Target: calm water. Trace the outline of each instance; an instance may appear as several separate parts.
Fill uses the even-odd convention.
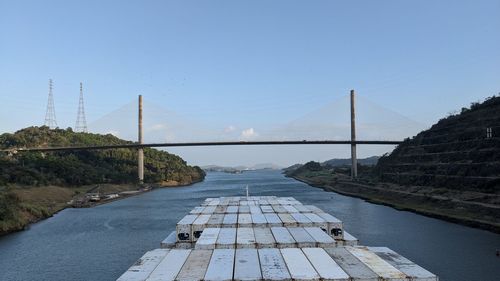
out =
[[[188,187],[164,189],[89,209],[67,209],[53,217],[32,226],[29,230],[0,238],[0,280],[115,280],[146,251],[158,247],[160,241],[175,229],[175,223],[191,209],[208,197],[243,195],[245,185],[250,185],[251,195],[293,196],[303,203],[313,204],[335,215],[344,221],[346,229],[359,238],[362,244],[389,247],[440,276],[441,280],[458,281],[488,281],[500,280],[500,258],[495,256],[495,249],[500,249],[500,235],[454,224],[365,202],[361,200],[323,191],[284,177],[277,171],[257,171],[240,174],[209,173],[205,182]]]

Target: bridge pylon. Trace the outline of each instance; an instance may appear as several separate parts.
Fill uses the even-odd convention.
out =
[[[357,178],[357,160],[356,145],[355,141],[356,141],[355,117],[355,91],[351,89],[350,94],[350,99],[351,131],[351,179],[354,179],[353,180]]]

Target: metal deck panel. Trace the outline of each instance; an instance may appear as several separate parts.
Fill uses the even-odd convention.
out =
[[[226,214],[224,217],[222,225],[222,227],[236,227],[238,218],[238,215],[236,214]]]
[[[320,277],[314,268],[310,263],[307,258],[302,251],[298,248],[285,248],[280,250],[284,259],[290,274],[293,280],[320,280]]]
[[[347,281],[350,279],[346,272],[342,268],[321,248],[303,248],[302,250],[321,278],[322,280],[341,281]]]
[[[262,274],[263,280],[291,280],[291,277],[285,262],[283,258],[279,249],[271,248],[265,249],[259,249],[258,251]]]
[[[171,250],[167,249],[157,249],[150,251],[146,252],[141,258],[124,273],[116,281],[144,281],[158,265],[161,261],[168,253]]]
[[[285,227],[271,227],[271,230],[274,237],[276,241],[278,249],[279,248],[287,248],[294,247],[296,246],[296,242],[293,237],[288,231]]]
[[[192,250],[176,278],[176,280],[183,281],[196,281],[203,280],[212,254],[212,250]]]
[[[248,281],[261,280],[262,276],[259,262],[258,253],[256,249],[237,249],[235,255],[234,272],[233,279],[236,281]]]
[[[148,278],[147,281],[170,281],[175,279],[185,262],[191,251],[192,250],[176,249],[172,249],[158,265],[153,271]]]
[[[256,243],[253,228],[237,228],[237,234],[236,239],[237,243],[236,248],[256,248]]]
[[[379,281],[379,276],[372,270],[363,263],[343,247],[339,247],[337,248],[325,248],[325,250],[341,267],[350,277],[357,281]]]
[[[232,280],[233,276],[233,269],[235,253],[235,249],[214,249],[205,275],[204,280],[209,281],[228,281]]]
[[[413,280],[418,281],[438,281],[437,276],[402,256],[398,254],[390,249],[385,247],[368,247],[369,250],[373,252],[387,262],[405,274]]]
[[[317,227],[305,227],[304,229],[316,240],[318,248],[319,247],[334,247],[337,245],[336,244],[335,240],[319,228]]]
[[[254,230],[255,240],[257,244],[257,248],[267,248],[276,247],[276,242],[270,228],[262,228],[258,227],[253,229]]]
[[[216,248],[219,249],[228,249],[235,248],[236,240],[237,229],[235,228],[221,228],[219,235],[216,242]]]
[[[381,277],[389,281],[406,281],[406,275],[378,256],[374,253],[370,251],[365,247],[354,247],[346,246],[345,248],[352,254],[372,270]]]
[[[221,228],[205,228],[202,233],[195,245],[195,249],[203,249],[207,250],[211,249],[215,249],[215,245]]]
[[[290,233],[296,242],[298,247],[316,247],[317,243],[315,239],[310,236],[310,235],[304,228],[300,227],[289,227],[291,228],[287,228],[287,229]]]

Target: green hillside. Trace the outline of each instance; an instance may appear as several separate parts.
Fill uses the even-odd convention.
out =
[[[462,108],[461,113],[444,118],[427,130],[420,133],[411,139],[407,139],[394,150],[391,154],[379,159],[376,169],[381,181],[407,185],[427,186],[458,190],[481,191],[479,192],[494,193],[500,191],[500,97],[492,97],[481,103],[473,103],[470,108]],[[492,128],[492,137],[487,136],[487,128]]]
[[[137,178],[137,154],[135,149],[114,149],[112,150],[98,150],[42,153],[38,152],[22,152],[11,155],[4,154],[0,155],[0,186],[14,184],[37,186],[55,185],[60,186],[76,186],[103,183],[134,183]],[[69,129],[59,129],[51,130],[47,127],[29,127],[12,134],[7,133],[0,135],[0,147],[3,149],[15,147],[91,146],[97,145],[133,143],[118,138],[110,134],[104,135],[85,133],[76,133]],[[192,182],[199,181],[204,178],[204,172],[198,167],[188,166],[184,160],[178,156],[146,147],[144,151],[145,157],[145,183],[157,183],[176,182],[182,184],[188,184]]]
[[[68,202],[76,199],[98,187],[100,192],[107,193],[118,193],[122,191],[132,191],[140,189],[137,183],[137,151],[132,149],[114,149],[112,150],[99,150],[56,152],[34,152],[0,153],[0,235],[22,229],[28,224],[50,216],[56,212],[69,206]],[[120,139],[112,135],[103,135],[87,133],[76,133],[69,129],[59,129],[51,130],[47,127],[29,127],[12,134],[7,133],[0,135],[0,149],[31,147],[86,146],[132,143]],[[144,152],[145,156],[145,183],[164,186],[186,185],[203,180],[205,175],[204,171],[197,167],[188,166],[184,160],[178,156],[154,149],[146,148]]]

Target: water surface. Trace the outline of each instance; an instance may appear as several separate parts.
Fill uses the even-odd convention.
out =
[[[0,280],[115,280],[146,251],[159,247],[159,242],[175,229],[175,223],[207,197],[231,196],[244,195],[246,184],[250,186],[250,195],[292,196],[305,204],[314,204],[344,221],[346,230],[358,237],[363,245],[386,246],[398,252],[434,273],[440,275],[440,280],[457,281],[490,281],[500,280],[500,258],[495,256],[495,250],[500,248],[500,235],[431,218],[404,211],[398,211],[389,207],[368,203],[362,200],[324,191],[285,177],[276,171],[254,171],[241,174],[209,173],[205,181],[188,187],[158,189],[148,193],[88,209],[67,209],[46,220],[33,225],[29,230],[0,237]]]

